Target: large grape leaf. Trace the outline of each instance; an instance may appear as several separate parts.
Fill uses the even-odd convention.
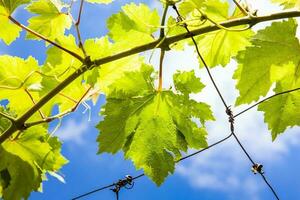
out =
[[[246,48],[246,50],[239,52],[236,58],[239,65],[234,77],[238,82],[236,86],[240,93],[236,103],[238,105],[258,100],[260,96],[265,96],[268,92],[272,84],[271,75],[271,67],[275,65],[278,66],[282,66],[288,62],[292,62],[297,66],[300,60],[299,54],[300,50],[299,40],[295,37],[297,25],[294,20],[287,20],[289,21],[275,22],[271,25],[260,31],[252,38],[252,45]]]
[[[283,8],[295,8],[299,9],[300,7],[300,1],[298,0],[270,0],[275,3],[279,3],[281,5],[285,7]]]
[[[151,11],[147,5],[143,4],[136,5],[135,3],[131,3],[126,5],[122,7],[122,11],[118,13],[113,15],[109,18],[107,22],[107,26],[109,30],[109,36],[116,42],[118,42],[119,48],[126,49],[150,42],[154,40],[154,38],[152,35],[158,28],[160,22],[159,17],[157,10]]]
[[[31,29],[52,40],[59,38],[64,34],[66,29],[70,29],[72,24],[72,20],[71,20],[70,16],[62,12],[62,9],[66,6],[59,0],[39,0],[37,1],[33,1],[26,9],[31,12],[38,15],[33,17],[28,20],[29,25],[27,26]],[[27,38],[32,39],[36,39],[40,40],[40,38],[28,32]]]
[[[187,95],[180,93],[180,91],[176,94],[171,91],[166,91],[158,92],[153,88],[154,80],[151,75],[153,68],[147,65],[143,65],[140,72],[126,72],[124,77],[114,82],[110,87],[112,92],[107,97],[107,102],[100,114],[106,117],[96,127],[101,131],[98,138],[99,146],[99,153],[106,152],[115,153],[122,149],[127,159],[131,159],[134,163],[137,169],[143,169],[146,175],[149,176],[158,186],[162,183],[168,174],[174,171],[175,160],[181,156],[181,151],[186,151],[188,147],[197,148],[202,148],[207,146],[206,139],[206,132],[204,124],[200,126],[193,120],[197,119],[204,123],[205,121],[214,119],[208,105],[204,103],[199,103],[190,99]],[[191,79],[199,81],[194,77]],[[178,75],[175,79],[182,76]]]
[[[214,67],[218,65],[226,66],[230,61],[232,57],[236,56],[239,51],[243,50],[246,46],[250,44],[249,39],[253,34],[251,29],[243,31],[231,31],[220,29],[220,30],[198,36],[196,39],[201,54],[209,67]],[[185,18],[192,18],[188,15],[191,15],[194,20],[197,15],[199,20],[195,23],[189,24],[194,26],[198,23],[201,24],[200,19],[201,15],[198,10],[200,10],[212,20],[218,23],[224,21],[238,17],[240,17],[240,13],[238,9],[232,14],[230,14],[229,2],[225,1],[216,0],[206,1],[200,1],[190,0],[181,4],[180,10],[185,14],[186,14]],[[236,27],[233,29],[240,29],[244,27]],[[203,64],[200,59],[199,61],[200,65],[204,65]],[[194,44],[190,42],[190,45],[194,45]]]
[[[264,112],[265,121],[268,125],[268,126],[272,133],[272,139],[275,140],[278,134],[282,133],[287,129],[285,128],[296,126],[300,126],[300,93],[296,91],[288,94],[280,95],[269,100],[260,105],[257,109]],[[293,89],[300,87],[300,68],[299,63],[296,67],[293,63],[289,63],[284,65],[279,68],[282,72],[283,71],[287,72],[283,74],[278,74],[276,87],[274,90],[275,93],[278,93]],[[285,70],[281,70],[284,68]]]
[[[60,153],[61,149],[61,145],[57,138],[47,134],[47,130],[42,126],[36,126],[25,130],[20,136],[18,132],[12,136],[15,138],[11,138],[3,143],[0,147],[0,155],[1,159],[0,166],[0,196],[8,200],[23,199],[27,199],[32,191],[40,191],[41,185],[43,178],[47,172],[55,172],[59,171],[61,167],[67,163],[67,161]],[[5,122],[6,119],[0,117],[0,134],[9,127],[9,123]],[[3,108],[0,109],[3,113]]]
[[[8,17],[14,12],[17,7],[23,4],[29,3],[31,1],[29,0],[4,0],[0,1],[0,39],[1,39],[8,45],[9,45],[17,38],[18,38],[22,29],[14,24],[11,23]]]

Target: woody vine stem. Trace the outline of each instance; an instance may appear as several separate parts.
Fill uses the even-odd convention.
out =
[[[89,57],[83,58],[82,57],[39,34],[31,30],[25,26],[19,23],[15,18],[9,17],[12,22],[19,26],[23,29],[35,35],[57,47],[71,55],[82,62],[82,66],[59,84],[47,94],[38,101],[26,112],[18,118],[14,119],[7,117],[5,117],[11,121],[10,127],[0,136],[0,144],[7,140],[15,132],[19,130],[24,130],[25,126],[24,125],[29,118],[43,106],[66,87],[76,79],[89,70],[96,66],[102,67],[101,65],[118,60],[122,58],[156,48],[160,48],[188,38],[190,37],[190,34],[185,33],[176,35],[171,37],[166,37],[161,43],[161,38],[147,44],[136,47],[126,51],[99,59],[91,61]],[[252,26],[258,23],[274,20],[281,19],[296,17],[300,17],[300,11],[286,11],[273,14],[255,17],[249,16],[239,18],[222,22],[220,25],[228,28],[243,25],[250,25]],[[220,27],[216,25],[210,25],[190,31],[194,36],[215,31],[220,29]]]

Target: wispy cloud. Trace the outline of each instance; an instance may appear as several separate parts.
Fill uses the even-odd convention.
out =
[[[68,142],[73,142],[80,145],[86,144],[85,143],[84,135],[87,133],[90,126],[90,123],[86,120],[79,121],[75,121],[75,119],[70,119],[65,123],[64,123],[62,127],[59,129],[58,130],[56,135],[63,141]]]

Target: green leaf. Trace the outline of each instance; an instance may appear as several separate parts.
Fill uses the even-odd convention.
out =
[[[33,103],[31,99],[25,90],[30,91],[34,99],[38,98],[38,92],[31,89],[37,85],[35,84],[40,84],[41,80],[41,76],[37,73],[34,73],[40,71],[39,66],[37,60],[32,57],[29,57],[25,60],[21,58],[17,57],[7,56],[9,55],[0,56],[0,83],[1,87],[0,94],[0,98],[1,100],[5,99],[9,100],[9,107],[13,109],[17,114],[21,114],[33,105]],[[22,103],[20,103],[20,99],[22,99]]]
[[[194,13],[196,8],[200,8],[199,9],[203,7],[203,2],[204,4],[205,0],[185,0],[187,1],[182,1],[182,3],[180,3],[179,7],[179,11],[181,15],[187,17],[189,14]]]
[[[141,68],[143,62],[143,58],[137,55],[132,55],[134,56],[130,56],[105,64],[101,65],[101,67],[97,67],[92,71],[87,73],[85,76],[89,84],[94,85],[97,78],[97,82],[96,84],[103,93],[109,93],[109,86],[117,79],[121,78],[126,72],[135,71]],[[91,58],[92,60],[99,59],[110,56],[117,53],[121,50],[118,43],[114,44],[110,42],[108,37],[101,37],[103,38],[91,39],[87,40],[84,45],[86,52]]]
[[[166,91],[158,92],[153,88],[154,80],[151,75],[152,68],[144,64],[140,71],[125,73],[125,76],[116,80],[111,86],[112,93],[107,96],[107,102],[100,114],[106,117],[96,127],[101,131],[98,138],[99,146],[99,153],[106,152],[115,153],[122,149],[127,159],[131,159],[134,163],[137,169],[143,169],[146,175],[150,177],[159,186],[164,180],[166,176],[174,171],[175,160],[180,158],[182,151],[186,151],[188,147],[195,148],[202,148],[207,146],[206,139],[205,121],[214,119],[208,105],[191,100],[186,95],[176,94],[170,91]],[[201,127],[194,119],[196,119],[203,123]],[[190,88],[186,85],[182,84],[182,88]],[[200,89],[196,87],[191,89],[194,91]]]
[[[94,60],[102,58],[110,55],[114,53],[113,46],[111,42],[109,40],[108,36],[103,37],[94,39],[90,39],[86,40],[84,44],[84,48],[86,52],[86,54],[90,56],[91,60]],[[86,72],[84,76],[87,77],[84,79],[88,82],[87,83],[93,86],[96,84],[99,77],[99,67],[96,67],[91,71]]]
[[[4,0],[0,1],[0,39],[2,39],[3,40],[5,44],[9,45],[20,36],[20,33],[22,29],[16,25],[10,22],[10,21],[8,17],[13,13],[16,8],[23,4],[29,3],[31,1],[29,0]]]
[[[10,120],[4,117],[3,118],[0,114],[0,133],[1,133],[8,129],[11,124]],[[0,106],[0,112],[5,114],[11,117],[15,117],[12,113],[8,112],[8,110],[4,107],[1,105]]]
[[[5,44],[9,45],[20,36],[20,33],[22,29],[14,24],[12,24],[6,16],[2,16],[0,12],[0,39],[2,39],[3,40]],[[1,10],[1,6],[0,8]]]
[[[237,55],[238,52],[243,49],[250,44],[248,39],[253,35],[251,30],[240,32],[232,32],[224,30],[219,31],[210,33],[204,35],[197,38],[197,42],[200,50],[200,53],[203,52],[202,54],[206,62],[209,67],[214,67],[220,65],[224,67],[229,63],[231,58]],[[199,59],[200,65],[203,65],[200,60]]]
[[[42,179],[40,174],[41,174],[40,170],[37,168],[24,161],[17,156],[6,151],[0,146],[0,155],[1,159],[0,166],[0,196],[4,199],[12,200],[17,199],[28,199],[29,195],[30,195],[31,191],[37,191],[40,186]]]
[[[66,29],[71,29],[72,21],[69,15],[66,14],[61,11],[64,6],[60,0],[39,0],[37,1],[33,1],[26,9],[31,12],[38,15],[29,19],[28,22],[29,23],[28,27],[51,40],[54,40],[64,35]],[[28,39],[35,39],[39,40],[41,39],[32,34],[28,33],[27,36]]]
[[[1,145],[0,150],[1,163],[0,164],[0,182],[1,194],[4,199],[27,199],[31,191],[37,191],[40,187],[44,174],[49,171],[53,172],[57,172],[61,167],[67,163],[67,161],[60,153],[61,149],[61,145],[57,138],[48,136],[46,128],[40,126],[36,126],[26,130],[20,135],[14,135],[15,138],[7,141]]]
[[[300,93],[296,91],[296,92],[289,93],[275,97],[259,105],[258,110],[264,112],[265,121],[268,125],[268,126],[272,133],[272,139],[275,140],[278,135],[283,132],[289,127],[300,126],[300,108],[299,110],[300,102]],[[295,67],[294,63],[289,63],[280,67],[283,69],[290,69],[290,72],[285,74],[284,78],[282,78],[278,81],[274,90],[275,93],[278,93],[293,89],[300,87],[300,66]]]
[[[138,55],[134,55],[134,56],[127,57],[104,65],[103,64],[99,71],[99,77],[98,81],[100,89],[106,94],[106,93],[110,93],[111,89],[111,88],[108,87],[117,80],[124,76],[124,73],[137,70],[141,68],[144,59]]]
[[[159,16],[157,10],[151,11],[149,7],[145,4],[141,4],[137,5],[133,3],[126,5],[122,7],[122,11],[118,13],[113,15],[109,18],[107,22],[107,26],[109,30],[109,36],[116,42],[118,42],[119,48],[126,49],[140,45],[145,44],[149,42],[154,41],[152,34],[157,31],[159,26],[160,22]]]
[[[173,75],[174,83],[176,90],[179,91],[184,94],[197,93],[201,92],[201,90],[206,86],[202,83],[201,82],[199,77],[198,79],[195,75],[195,73],[193,69],[192,71],[188,72],[182,72],[178,71]]]
[[[237,55],[237,53],[243,49],[250,44],[249,39],[253,34],[252,30],[238,31],[231,31],[220,29],[220,30],[198,36],[196,39],[200,52],[209,67],[214,67],[220,65],[224,67],[229,63],[231,58]],[[229,4],[225,1],[214,0],[210,1],[207,1],[198,5],[201,7],[194,7],[200,10],[208,16],[212,20],[216,22],[225,21],[239,16],[239,12],[236,10],[231,16],[229,10]],[[232,28],[235,29],[240,29],[244,28],[244,26]],[[203,66],[203,62],[199,59],[200,66]],[[190,42],[190,46],[194,44]]]
[[[71,55],[60,49],[54,46],[51,46],[47,51],[47,56],[46,60],[44,64],[44,70],[52,75],[57,75],[59,79],[60,78],[62,79],[67,77],[69,73],[73,72],[75,69],[79,68],[82,64],[82,63]],[[83,54],[80,48],[77,46],[75,37],[71,34],[68,35],[59,37],[56,41],[59,44],[79,55],[83,57]],[[67,71],[68,73],[65,72]]]
[[[26,4],[30,2],[30,0],[1,0],[0,4],[0,8],[1,12],[0,13],[3,14],[3,9],[2,11],[1,7],[4,8],[4,9],[8,15],[12,14],[15,10],[18,7],[23,4]]]
[[[236,86],[240,93],[240,95],[236,101],[236,105],[247,103],[251,103],[253,101],[257,101],[261,96],[265,96],[271,88],[273,76],[271,73],[272,66],[282,66],[290,61],[296,65],[300,62],[299,51],[300,53],[300,47],[298,39],[295,37],[297,25],[294,20],[287,20],[289,21],[275,22],[270,26],[258,32],[252,39],[252,45],[246,48],[246,50],[239,52],[236,58],[239,65],[234,77],[238,82]]]
[[[153,90],[153,83],[152,85],[153,78],[151,78],[151,74],[153,73],[153,69],[150,65],[142,64],[140,71],[126,72],[124,72],[124,74],[121,79],[119,79],[115,81],[109,86],[109,91],[108,89],[107,95],[111,97],[116,96],[116,97],[120,96],[120,92],[121,94],[122,92],[124,97],[129,97],[148,94],[148,92]],[[138,91],[136,88],[137,86],[139,89]],[[143,76],[139,75],[142,73]],[[123,86],[126,85],[126,87]]]
[[[279,3],[280,5],[285,6],[283,7],[287,9],[290,8],[295,8],[299,9],[300,7],[300,1],[298,0],[270,0],[275,3]]]

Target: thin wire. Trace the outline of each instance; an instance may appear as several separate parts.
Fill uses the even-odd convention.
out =
[[[181,158],[182,159],[177,160],[176,163],[178,163],[189,158],[201,153],[204,151],[205,151],[221,143],[222,143],[230,138],[233,134],[231,134],[226,137],[220,140],[205,148],[195,152],[186,156]]]
[[[192,40],[195,47],[198,55],[204,65],[205,68],[208,73],[209,76],[220,98],[226,109],[228,108],[228,107],[218,87],[211,73],[207,64],[201,54],[198,46],[197,43],[194,38],[192,33],[190,31],[185,23],[183,25],[184,29],[185,28],[189,35]],[[178,16],[180,21],[184,20],[183,19],[178,10],[175,4],[171,6],[174,9]]]
[[[188,155],[174,162],[178,163],[189,158],[201,153],[219,144],[224,142],[229,139],[232,135],[233,134],[231,134],[226,137],[212,144],[205,148]],[[83,194],[79,196],[73,198],[72,200],[76,200],[92,194],[98,192],[112,187],[116,185],[115,182],[114,184],[108,185],[91,191]],[[145,174],[143,173],[141,174],[136,176],[131,179],[134,180],[135,180],[145,176]]]
[[[294,89],[293,89],[285,91],[275,94],[260,101],[249,107],[235,115],[234,118],[235,118],[249,110],[266,101],[277,96],[293,92],[300,90],[300,88],[296,88]]]
[[[253,165],[257,164],[253,161],[253,160],[240,141],[234,132],[234,118],[247,111],[259,104],[269,99],[279,95],[298,90],[300,90],[300,88],[295,89],[279,93],[271,96],[246,109],[236,115],[233,115],[232,110],[231,112],[229,105],[228,107],[226,103],[212,76],[208,67],[204,59],[200,53],[198,46],[192,34],[185,24],[184,25],[184,26],[194,43],[197,53],[204,65],[216,90],[222,102],[226,108],[226,112],[228,115],[231,128],[231,132],[228,136],[205,148],[188,155],[174,162],[178,163],[189,158],[201,153],[227,140],[233,135],[235,139],[245,154]],[[76,200],[100,191],[116,186],[115,182],[114,184],[108,185],[94,190],[81,195],[74,198],[71,200]],[[265,182],[271,190],[275,197],[279,200],[279,198],[274,189],[268,181],[262,172],[260,171],[259,173]],[[136,180],[140,178],[145,176],[145,174],[143,173],[139,175],[132,178],[132,180]],[[182,19],[180,14],[178,11],[177,7],[173,4],[173,9],[175,10],[178,15],[178,17]]]
[[[112,187],[116,185],[114,184],[110,184],[112,185],[109,185],[96,189],[81,195],[74,198],[72,198],[72,200],[76,200],[84,197],[90,195],[99,191],[101,191],[105,189],[111,188]]]
[[[206,63],[200,52],[197,44],[192,34],[189,29],[188,30],[187,24],[183,24],[184,27],[190,36],[190,37],[192,40],[196,49],[198,55],[204,65],[215,88],[219,96],[223,103],[226,108],[226,112],[229,117],[229,120],[231,128],[231,133],[234,137],[237,142],[245,154],[254,166],[256,164],[253,160],[240,141],[236,135],[234,131],[234,116],[229,106],[228,107],[223,97],[214,80]],[[268,181],[261,171],[259,173],[262,177],[264,181],[269,187],[275,197],[279,200],[279,198],[274,189]],[[182,20],[182,17],[179,12],[175,4],[171,6],[175,11],[177,13],[179,20]]]

